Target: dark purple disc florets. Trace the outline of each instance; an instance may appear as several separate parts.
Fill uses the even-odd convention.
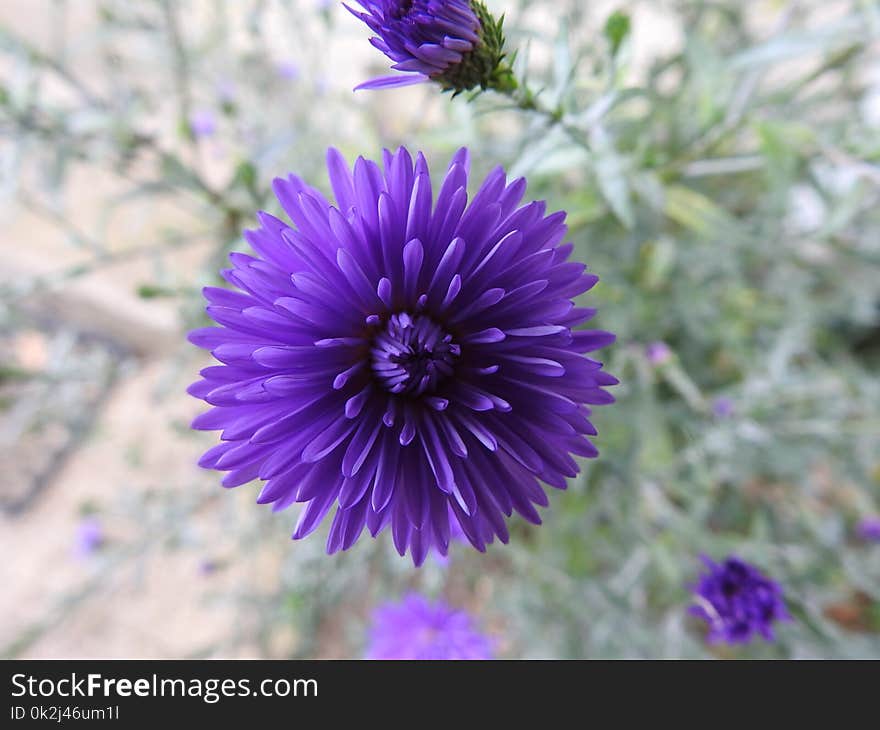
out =
[[[405,311],[391,316],[386,324],[374,338],[371,350],[372,358],[372,370],[378,383],[393,394],[419,396],[435,393],[438,385],[444,378],[453,375],[455,362],[461,354],[461,348],[443,328],[424,315],[411,315]]]

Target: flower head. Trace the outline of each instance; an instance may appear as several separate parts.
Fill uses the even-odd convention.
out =
[[[880,516],[870,516],[862,519],[858,524],[856,531],[859,538],[868,542],[880,542]]]
[[[477,630],[471,617],[463,611],[453,609],[441,601],[432,604],[418,594],[411,594],[397,604],[386,604],[374,612],[366,659],[475,660],[492,659],[493,649],[491,640]]]
[[[709,642],[722,641],[732,644],[749,642],[756,632],[769,641],[773,640],[772,624],[777,621],[790,619],[783,598],[781,587],[751,565],[734,556],[729,556],[720,565],[706,557],[702,558],[708,570],[701,576],[694,590],[696,603],[690,610],[692,614],[705,620],[709,625]]]
[[[429,81],[439,82],[444,89],[459,92],[479,87],[507,90],[515,87],[511,69],[504,62],[502,27],[479,0],[356,0],[365,12],[346,7],[377,34],[370,42],[394,62],[391,68],[405,73],[377,78],[361,84],[357,89],[400,86]]]
[[[351,547],[365,528],[374,536],[389,525],[396,548],[421,564],[432,546],[445,555],[450,537],[450,509],[469,542],[480,551],[495,538],[509,540],[504,517],[515,511],[534,524],[541,521],[534,505],[549,504],[540,481],[561,489],[580,470],[572,455],[596,457],[589,405],[614,401],[603,388],[618,382],[585,354],[613,342],[613,334],[594,330],[572,330],[595,313],[570,301],[598,281],[581,263],[566,262],[573,245],[561,243],[565,235],[564,212],[547,215],[544,201],[519,205],[526,188],[523,178],[507,183],[503,170],[496,167],[467,206],[468,153],[463,149],[456,154],[434,200],[427,162],[402,148],[395,154],[385,151],[384,168],[360,157],[351,171],[335,149],[327,153],[336,206],[295,176],[275,180],[274,191],[295,226],[260,212],[261,228],[245,233],[257,256],[234,252],[224,278],[240,291],[206,287],[207,312],[220,326],[192,331],[190,341],[212,352],[221,365],[206,368],[188,391],[215,407],[192,422],[195,429],[222,430],[221,441],[201,458],[201,466],[230,472],[222,482],[231,488],[259,477],[266,482],[257,500],[280,510],[296,502],[306,503],[292,537],[308,536],[336,504],[327,544],[328,553]]]

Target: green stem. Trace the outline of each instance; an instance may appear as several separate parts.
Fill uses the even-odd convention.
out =
[[[562,107],[551,108],[544,105],[540,100],[538,94],[534,92],[524,83],[518,83],[511,73],[501,74],[500,80],[504,82],[490,87],[495,91],[511,100],[517,109],[534,113],[547,119],[551,126],[562,123],[564,115]]]
[[[557,126],[564,130],[572,141],[588,150],[590,149],[589,132],[565,120],[565,113],[561,105],[550,107],[546,105],[540,100],[539,95],[524,83],[518,83],[511,73],[509,77],[511,83],[503,86],[492,86],[492,90],[510,100],[515,108],[544,118],[550,128]]]

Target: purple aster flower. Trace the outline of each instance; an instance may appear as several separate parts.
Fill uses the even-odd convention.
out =
[[[453,609],[441,601],[432,604],[420,595],[411,594],[398,604],[385,604],[374,612],[366,659],[452,660],[484,660],[492,658],[493,648],[491,640],[476,629],[473,619],[466,612]]]
[[[356,90],[401,86],[436,80],[446,90],[459,92],[477,87],[510,90],[516,87],[510,67],[504,63],[502,27],[479,0],[356,0],[366,13],[345,7],[377,34],[370,42],[393,61],[392,69],[405,73],[376,78],[359,85]]]
[[[86,558],[93,554],[104,544],[105,540],[104,532],[101,523],[97,518],[91,517],[81,519],[77,526],[74,539],[74,551],[75,555],[81,558]]]
[[[366,526],[373,537],[388,526],[401,556],[409,550],[418,566],[433,547],[445,555],[450,537],[449,508],[470,543],[481,552],[495,538],[509,540],[504,517],[515,511],[537,525],[541,520],[534,506],[549,504],[541,482],[560,489],[580,470],[572,455],[596,457],[589,406],[614,401],[603,388],[618,382],[585,354],[612,343],[612,333],[572,329],[592,317],[596,310],[573,306],[572,298],[590,289],[598,279],[581,264],[567,261],[573,244],[563,244],[565,213],[547,215],[544,201],[519,205],[527,184],[523,178],[508,183],[501,167],[492,171],[467,205],[468,152],[457,152],[434,200],[427,162],[402,148],[395,154],[384,151],[384,167],[359,157],[352,172],[336,149],[327,153],[336,206],[295,176],[274,180],[274,191],[294,226],[261,211],[259,229],[244,233],[257,256],[234,253],[223,277],[241,291],[206,287],[207,313],[220,325],[190,332],[191,342],[212,352],[221,365],[206,368],[188,391],[215,407],[192,422],[195,429],[222,430],[221,441],[200,459],[201,466],[230,472],[222,481],[229,488],[260,478],[266,482],[257,500],[281,510],[295,502],[306,503],[292,537],[308,536],[336,504],[326,546],[329,553],[352,546]]]
[[[645,351],[647,359],[652,365],[657,366],[667,363],[672,358],[672,353],[667,344],[661,341],[651,342],[647,347]]]
[[[707,557],[702,558],[709,572],[701,575],[698,583],[694,588],[696,604],[690,608],[690,613],[707,621],[709,628],[709,642],[722,641],[732,644],[749,642],[756,632],[769,641],[773,640],[772,622],[790,619],[779,584],[765,576],[753,566],[734,556],[730,556],[719,565]]]
[[[205,137],[213,135],[216,131],[217,127],[216,118],[213,112],[203,109],[195,111],[190,117],[189,121],[191,133],[196,137]]]
[[[871,516],[862,519],[857,526],[856,532],[859,538],[868,542],[880,542],[880,516]]]

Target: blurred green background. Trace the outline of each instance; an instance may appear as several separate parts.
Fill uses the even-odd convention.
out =
[[[880,657],[880,545],[859,538],[857,524],[880,511],[880,6],[871,0],[831,1],[490,2],[517,53],[515,69],[548,112],[519,110],[497,95],[452,99],[429,87],[351,94],[354,84],[385,70],[386,60],[367,43],[368,31],[337,3],[313,0],[171,1],[6,2],[0,10],[0,180],[4,264],[0,279],[0,548],[8,558],[0,568],[0,652],[5,656],[361,656],[371,609],[414,588],[472,611],[506,657]],[[271,178],[293,171],[325,191],[324,151],[332,143],[351,160],[402,144],[424,151],[436,171],[462,143],[472,149],[475,180],[496,164],[529,179],[529,196],[566,210],[577,257],[602,278],[587,300],[599,309],[596,326],[618,333],[617,344],[603,352],[608,370],[621,379],[616,404],[596,411],[600,455],[564,493],[554,493],[540,529],[514,520],[510,546],[492,545],[485,555],[455,544],[448,565],[433,560],[418,571],[394,553],[388,536],[361,541],[348,553],[327,558],[320,533],[299,544],[288,541],[296,516],[255,506],[256,484],[227,492],[193,464],[213,437],[186,428],[200,406],[182,392],[207,360],[182,335],[202,321],[201,285],[213,283],[228,251],[246,248],[240,236],[259,208],[279,212],[270,194]],[[702,554],[720,559],[734,551],[782,584],[794,621],[780,627],[777,641],[733,649],[706,646],[702,624],[686,615]]]

